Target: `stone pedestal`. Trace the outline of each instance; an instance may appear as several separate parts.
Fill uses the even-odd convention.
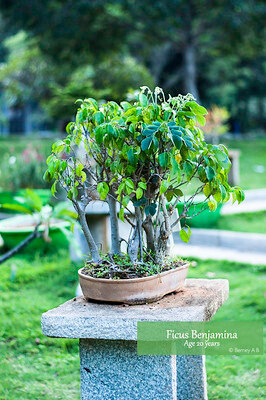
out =
[[[240,171],[239,158],[241,153],[239,150],[235,149],[231,149],[230,151],[229,149],[229,158],[231,162],[231,168],[228,175],[228,181],[230,185],[235,186],[239,185],[240,179]]]
[[[205,363],[205,356],[137,356],[137,321],[209,321],[227,298],[229,293],[228,280],[188,279],[182,292],[166,296],[161,300],[155,303],[135,306],[113,305],[87,302],[81,297],[75,298],[54,309],[42,314],[42,333],[51,337],[80,338],[81,394],[81,400],[203,400],[207,399],[207,389]]]

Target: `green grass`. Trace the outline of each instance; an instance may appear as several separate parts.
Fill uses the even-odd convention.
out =
[[[225,141],[221,139],[222,144],[224,141],[226,145],[229,149],[238,149],[241,151],[240,160],[240,186],[244,189],[251,189],[266,188],[266,137],[260,137],[252,140],[245,138],[239,140],[235,140]],[[264,173],[255,172],[254,168],[259,165],[264,167]]]
[[[77,277],[76,273],[77,268],[72,267],[65,254],[61,256],[30,259],[26,260],[18,256],[1,266],[0,299],[0,318],[1,322],[0,331],[0,371],[0,399],[11,400],[19,399],[24,400],[42,399],[46,400],[57,399],[72,400],[79,399],[79,367],[78,344],[77,340],[49,339],[41,334],[40,320],[41,314],[49,309],[57,306],[75,295]],[[14,264],[17,268],[17,274],[13,283],[10,279],[10,266]]]
[[[260,320],[264,319],[265,305],[264,293],[265,287],[265,267],[252,266],[243,264],[223,261],[204,260],[206,261],[198,261],[196,268],[190,267],[189,278],[208,278],[212,272],[212,278],[223,278],[229,280],[230,288],[230,294],[229,298],[226,302],[218,311],[213,319],[215,321],[249,321]],[[265,375],[265,362],[263,356],[249,356],[243,355],[235,356],[206,356],[207,379],[209,400],[259,400],[265,398],[266,393],[263,380]]]
[[[266,211],[261,211],[259,212],[249,213],[245,213],[229,215],[221,215],[218,221],[215,226],[209,228],[242,232],[259,233],[266,234]]]
[[[34,257],[18,255],[1,266],[0,295],[0,360],[0,400],[7,400],[51,400],[55,399],[70,400],[76,400],[80,399],[79,388],[79,361],[77,340],[55,339],[44,337],[41,332],[40,322],[41,314],[45,311],[56,306],[74,296],[76,287],[78,266],[73,266],[67,258],[66,253],[62,252],[56,256]],[[263,300],[263,268],[252,266],[221,261],[198,261],[196,267],[191,267],[189,277],[207,278],[210,272],[215,274],[215,278],[225,278],[230,280],[230,298],[216,314],[215,320],[240,320],[249,321],[261,319],[265,308]],[[263,356],[246,356],[227,356],[207,357],[207,368],[209,400],[234,400],[238,399],[258,400],[264,397],[262,382],[263,375],[262,364]],[[18,269],[14,280],[10,279],[12,265]]]

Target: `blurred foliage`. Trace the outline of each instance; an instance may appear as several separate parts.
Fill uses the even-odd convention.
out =
[[[153,86],[153,80],[147,69],[133,58],[128,56],[122,58],[116,57],[107,59],[98,65],[87,65],[79,67],[71,73],[67,81],[54,82],[50,87],[51,93],[51,97],[43,103],[46,110],[52,117],[57,118],[69,116],[73,115],[75,108],[75,102],[77,98],[85,98],[89,95],[99,100],[108,98],[109,100],[118,101],[125,97],[128,91],[147,83]]]
[[[225,123],[227,122],[229,118],[229,114],[225,107],[221,107],[213,106],[212,108],[208,110],[208,113],[205,118],[206,122],[204,129],[205,136],[207,140],[211,140],[213,144],[218,144],[218,138],[219,136],[228,132],[229,126]]]
[[[0,184],[5,190],[9,190],[14,192],[21,188],[49,188],[49,184],[45,183],[42,178],[46,167],[44,156],[34,148],[29,144],[22,153],[15,156],[5,152],[1,159],[0,164]]]
[[[216,225],[210,228],[218,229],[234,231],[243,232],[248,232],[255,233],[266,234],[266,211],[260,211],[256,212],[244,213],[238,214],[234,214],[232,219],[232,215],[222,215]]]
[[[43,181],[43,174],[46,168],[46,158],[50,151],[52,140],[50,139],[38,139],[29,137],[18,140],[17,138],[10,137],[10,138],[0,139],[1,156],[0,163],[0,188],[4,188],[5,190],[14,191],[21,188],[47,188],[51,187],[48,183]]]
[[[190,92],[210,108],[214,104],[220,107],[226,107],[231,115],[231,125],[237,132],[263,127],[266,104],[265,97],[265,24],[266,6],[262,0],[189,0],[148,0],[144,2],[139,0],[92,0],[88,3],[81,0],[48,0],[44,2],[29,0],[21,5],[20,0],[0,0],[1,11],[3,18],[0,25],[4,24],[10,36],[23,29],[28,33],[28,41],[34,40],[38,47],[37,59],[41,53],[40,70],[44,61],[48,70],[53,69],[41,89],[45,92],[48,88],[49,96],[44,98],[47,109],[54,118],[64,115],[68,119],[74,112],[70,106],[72,98],[92,96],[98,100],[103,97],[109,100],[120,100],[130,88],[145,84],[151,85],[148,73],[144,66],[148,68],[155,82],[154,83],[173,95]],[[38,95],[39,89],[33,91]],[[39,100],[44,100],[40,94]],[[7,63],[11,62],[8,56]]]
[[[52,66],[48,64],[45,58],[41,53],[36,39],[29,39],[24,31],[19,31],[18,33],[6,39],[3,44],[7,52],[7,56],[5,62],[0,64],[0,78],[1,84],[7,105],[10,106],[22,104],[28,101],[39,100],[45,97],[47,93],[47,87],[52,80],[53,72],[54,72]]]

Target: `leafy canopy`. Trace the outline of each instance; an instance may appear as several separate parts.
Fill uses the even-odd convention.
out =
[[[217,208],[217,203],[225,203],[231,196],[240,203],[244,198],[244,192],[238,187],[231,187],[226,180],[231,165],[226,147],[222,145],[212,145],[205,142],[203,133],[199,126],[205,124],[206,109],[198,104],[191,95],[166,98],[163,90],[157,87],[153,93],[148,87],[142,87],[137,100],[131,103],[123,100],[120,104],[110,101],[100,106],[94,98],[80,100],[75,122],[71,122],[67,127],[67,137],[53,145],[52,153],[47,161],[48,167],[44,177],[54,181],[52,190],[54,194],[58,181],[67,191],[69,199],[74,200],[78,198],[79,188],[85,187],[89,190],[96,187],[102,201],[106,199],[108,192],[112,194],[120,204],[120,218],[124,221],[124,212],[130,202],[144,210],[146,215],[155,216],[159,200],[163,194],[172,203],[179,200],[183,194],[182,187],[193,179],[199,183],[188,201],[184,211],[188,210],[197,194],[203,193],[205,199],[202,203],[208,206],[212,212]],[[88,156],[84,162],[77,157],[75,148],[82,143]],[[70,156],[66,159],[60,159],[63,151]]]

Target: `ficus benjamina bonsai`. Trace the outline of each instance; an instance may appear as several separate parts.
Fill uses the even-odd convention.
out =
[[[101,255],[87,223],[85,216],[86,206],[92,201],[92,194],[96,189],[101,200],[108,202],[110,213],[112,254],[121,254],[121,241],[119,230],[118,218],[132,226],[127,243],[127,252],[133,266],[149,258],[158,265],[162,265],[168,253],[168,244],[173,228],[183,219],[191,218],[189,211],[195,203],[197,194],[203,194],[200,211],[207,209],[214,211],[219,203],[225,203],[232,197],[233,201],[243,202],[244,192],[238,187],[231,187],[227,180],[230,167],[228,152],[224,145],[212,145],[205,142],[203,133],[199,126],[205,124],[206,109],[198,104],[191,94],[166,98],[163,90],[157,87],[153,93],[148,87],[142,87],[137,100],[131,103],[124,101],[119,104],[110,101],[100,105],[94,98],[76,101],[80,103],[75,121],[68,124],[66,138],[55,143],[52,148],[52,153],[47,160],[47,170],[44,177],[48,180],[54,180],[51,193],[55,194],[58,183],[64,188],[76,211],[91,253],[92,261],[98,264],[101,260]],[[180,230],[180,238],[188,242],[190,233],[190,228]],[[193,181],[193,192],[184,198],[183,188]],[[181,197],[185,205],[179,216],[175,211]],[[81,146],[85,149],[86,157],[79,159],[77,150]],[[63,152],[68,154],[67,160],[60,157]],[[129,214],[135,215],[133,220]]]

